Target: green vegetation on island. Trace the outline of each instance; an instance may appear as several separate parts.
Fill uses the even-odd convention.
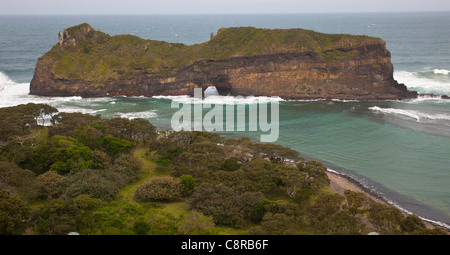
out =
[[[211,40],[199,44],[189,45],[144,39],[131,35],[120,35],[112,36],[92,28],[89,24],[84,23],[65,30],[65,38],[42,57],[40,61],[51,69],[54,75],[53,79],[84,80],[100,85],[109,80],[127,79],[140,74],[151,76],[165,76],[174,74],[182,68],[201,61],[226,59],[236,57],[248,57],[258,55],[267,55],[283,53],[300,53],[311,52],[315,53],[327,63],[353,56],[359,53],[355,48],[376,44],[386,44],[381,39],[365,36],[342,34],[326,34],[304,29],[267,29],[247,27],[221,28]],[[204,67],[200,63],[196,68],[206,68],[217,67],[225,63],[218,62]]]
[[[325,167],[319,161],[304,161],[296,151],[279,145],[258,143],[246,138],[225,138],[213,133],[201,132],[176,132],[158,131],[148,120],[117,118],[108,119],[80,113],[63,113],[50,106],[41,104],[29,104],[0,109],[0,234],[34,234],[49,235],[76,232],[85,235],[105,234],[136,235],[154,234],[165,235],[208,234],[367,234],[374,231],[384,234],[446,234],[440,228],[430,229],[416,216],[403,214],[396,208],[375,202],[364,194],[346,190],[344,196],[331,192]]]

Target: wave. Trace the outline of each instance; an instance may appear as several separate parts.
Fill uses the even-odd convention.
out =
[[[66,103],[83,100],[83,98],[79,96],[65,97],[45,97],[30,95],[29,92],[30,83],[17,83],[13,81],[4,73],[0,72],[0,107],[7,107],[30,103],[43,103],[55,106]]]
[[[150,118],[154,118],[158,116],[156,112],[157,111],[152,110],[150,111],[137,112],[121,113],[122,112],[115,114],[118,116],[124,118],[132,119],[139,118],[147,119]]]
[[[374,106],[369,108],[370,110],[387,114],[405,116],[414,119],[418,122],[419,122],[424,119],[435,120],[450,120],[450,115],[444,114],[431,114],[413,110],[409,110],[392,108],[381,108],[377,106]]]
[[[244,97],[238,96],[220,96],[212,95],[208,96],[203,99],[200,99],[184,95],[182,96],[154,96],[151,98],[158,99],[166,99],[181,103],[189,104],[226,104],[224,105],[250,104],[267,103],[285,101],[279,97],[271,97],[261,96],[257,97],[253,96]]]
[[[402,102],[409,103],[424,103],[422,102],[431,103],[429,102],[436,103],[450,103],[450,100],[448,99],[443,98],[442,95],[433,95],[423,94],[419,94],[417,98],[402,101]]]
[[[450,95],[450,71],[445,69],[435,69],[427,71],[419,72],[398,71],[394,72],[394,79],[401,83],[405,84],[409,90],[414,90],[420,93],[428,93]]]
[[[1,72],[0,73],[0,91],[5,90],[3,89],[7,86],[13,85],[16,83],[11,80],[10,79],[8,76]]]
[[[78,112],[85,114],[96,114],[103,111],[105,111],[108,109],[101,109],[97,110],[93,109],[89,109],[76,107],[67,107],[61,106],[63,107],[58,107],[58,111],[61,112],[71,113]]]
[[[13,81],[4,73],[0,72],[0,107],[7,107],[32,102],[28,99],[29,89],[29,83],[17,83]]]
[[[433,72],[434,74],[438,74],[449,75],[450,73],[450,71],[445,69],[434,69]]]

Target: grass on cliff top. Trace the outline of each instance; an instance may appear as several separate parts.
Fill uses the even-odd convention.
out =
[[[365,36],[360,36],[344,34],[326,34],[304,29],[264,29],[248,27],[225,28],[211,40],[203,43],[188,46],[180,43],[170,43],[162,41],[147,40],[131,35],[122,35],[110,36],[84,23],[67,29],[68,36],[62,45],[56,44],[43,58],[53,64],[52,68],[55,79],[81,79],[93,82],[103,82],[109,79],[129,78],[141,73],[151,76],[161,76],[173,74],[181,68],[202,60],[216,60],[237,57],[295,52],[318,52],[327,63],[331,62],[346,56],[341,52],[365,45],[384,43],[381,39]],[[341,49],[339,54],[322,53],[336,49]]]

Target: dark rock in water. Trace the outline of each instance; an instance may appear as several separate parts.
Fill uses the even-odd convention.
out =
[[[38,60],[30,87],[30,94],[48,96],[74,96],[91,97],[118,96],[193,95],[194,88],[199,87],[204,89],[214,85],[221,95],[262,96],[277,96],[287,99],[311,99],[380,100],[414,98],[418,95],[413,91],[408,91],[405,85],[397,83],[393,78],[393,67],[390,53],[385,46],[385,41],[374,37],[337,34],[325,34],[303,29],[260,29],[248,27],[232,28],[221,28],[208,42],[188,46],[183,44],[149,40],[130,35],[110,36],[93,28],[87,23],[63,30],[62,40]]]

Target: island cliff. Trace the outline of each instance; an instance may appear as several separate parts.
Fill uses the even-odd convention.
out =
[[[287,99],[307,99],[382,100],[412,98],[417,96],[416,92],[410,91],[402,84],[397,83],[393,78],[393,67],[390,54],[383,40],[378,38],[341,34],[325,34],[303,29],[260,29],[248,27],[230,28],[222,28],[206,42],[200,44],[188,45],[143,39],[130,35],[111,36],[98,30],[94,30],[88,23],[62,30],[58,35],[58,43],[38,60],[30,87],[30,94],[46,96],[75,96],[90,97],[123,96],[193,95],[193,88],[215,86],[221,95],[262,96],[277,96]]]

